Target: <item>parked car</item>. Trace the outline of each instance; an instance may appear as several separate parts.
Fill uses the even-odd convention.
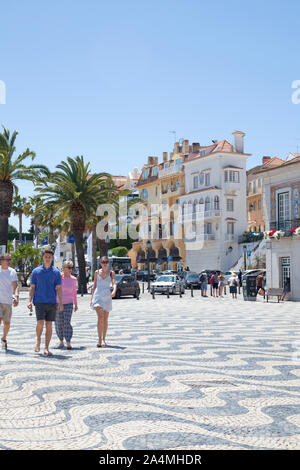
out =
[[[185,290],[183,281],[182,281],[178,275],[172,274],[168,274],[170,275],[164,275],[158,276],[158,278],[152,283],[151,288],[151,293],[167,293],[168,289],[170,294],[174,294],[178,293],[179,294],[180,292],[184,294]]]
[[[200,289],[201,288],[201,284],[199,274],[192,272],[188,272],[187,275],[184,280],[184,285],[186,289],[191,289],[191,287]]]
[[[140,289],[138,281],[137,281],[133,275],[126,274],[120,275],[121,274],[116,274],[115,276],[117,289],[115,298],[121,298],[122,296],[133,295],[136,299],[140,294]],[[111,289],[112,291],[112,287],[111,285]]]

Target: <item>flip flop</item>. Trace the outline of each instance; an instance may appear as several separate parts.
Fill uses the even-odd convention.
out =
[[[36,346],[34,350],[36,353],[40,352],[40,347]]]

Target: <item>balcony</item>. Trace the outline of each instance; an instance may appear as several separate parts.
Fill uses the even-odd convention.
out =
[[[180,174],[181,172],[181,167],[177,166],[179,165],[175,165],[168,168],[165,168],[161,170],[159,170],[158,175],[159,178],[165,178],[176,174]]]
[[[296,227],[299,227],[300,225],[300,219],[298,218],[299,219],[295,219],[280,221],[274,221],[270,222],[270,230],[281,230],[290,234],[290,230]]]
[[[202,211],[185,214],[184,215],[183,221],[189,222],[197,219],[199,221],[203,219],[210,219],[217,218],[221,217],[221,210],[219,210],[213,209],[215,210]]]
[[[205,241],[203,242],[215,241],[216,239],[216,235],[214,234],[204,234],[202,233],[196,234],[196,232],[194,232],[194,240],[193,240],[191,235],[189,238],[185,237],[185,242],[197,241],[198,242]]]

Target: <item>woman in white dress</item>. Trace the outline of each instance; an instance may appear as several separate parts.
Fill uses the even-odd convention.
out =
[[[97,327],[98,329],[98,340],[97,347],[105,347],[106,343],[105,341],[108,325],[108,319],[109,313],[112,309],[112,298],[115,297],[116,292],[115,273],[109,270],[109,261],[108,257],[104,256],[100,259],[101,269],[95,271],[94,278],[94,283],[92,291],[91,304],[97,313],[98,319]],[[110,287],[112,283],[113,289],[112,293]]]

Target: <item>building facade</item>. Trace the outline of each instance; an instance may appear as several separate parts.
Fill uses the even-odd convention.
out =
[[[244,233],[247,227],[246,210],[246,161],[249,155],[244,152],[244,133],[237,130],[234,134],[234,143],[232,144],[225,140],[218,142],[213,140],[213,145],[199,147],[196,152],[192,152],[186,157],[184,165],[185,169],[185,193],[179,199],[185,229],[184,238],[186,255],[185,259],[186,263],[192,271],[199,272],[204,269],[214,269],[226,271],[235,263],[239,256],[238,237]],[[192,221],[192,227],[187,229],[186,223]]]
[[[283,287],[287,277],[290,277],[291,283],[291,292],[290,296],[291,300],[300,300],[300,272],[299,268],[300,246],[300,237],[296,236],[291,230],[300,226],[300,156],[295,156],[292,154],[280,165],[275,168],[270,168],[264,171],[264,182],[263,201],[265,209],[266,219],[266,227],[267,231],[272,231],[277,230],[283,232],[279,240],[270,237],[267,241],[266,259],[267,267],[267,287]]]

